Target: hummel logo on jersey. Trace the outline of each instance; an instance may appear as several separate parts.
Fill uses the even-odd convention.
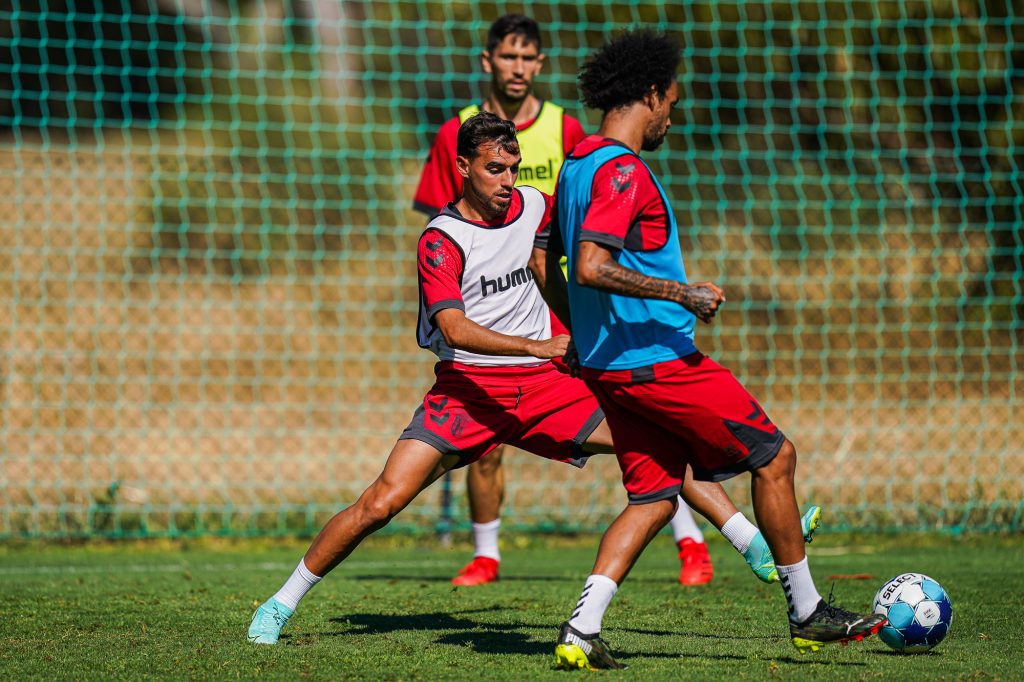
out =
[[[616,170],[620,175],[612,178],[612,183],[616,190],[621,193],[628,189],[632,184],[632,178],[630,176],[635,168],[635,163],[623,165],[616,162]]]
[[[750,401],[751,405],[753,408],[753,412],[745,418],[749,421],[754,421],[759,417],[763,415],[762,409],[760,407],[756,402]],[[764,415],[764,419],[760,422],[765,425],[771,425],[771,422],[767,415]]]
[[[520,285],[533,281],[534,278],[532,272],[527,268],[520,268],[503,276],[499,276],[494,279],[488,279],[482,275],[480,279],[482,294],[483,298],[489,295],[488,289],[492,289],[491,293],[495,294],[499,292],[503,292]]]
[[[439,236],[436,240],[432,242],[428,241],[426,243],[426,247],[431,251],[436,251],[441,246],[443,242],[443,238]]]
[[[426,260],[428,264],[435,268],[441,265],[444,261],[444,257],[443,253],[439,253],[433,257],[427,257]]]

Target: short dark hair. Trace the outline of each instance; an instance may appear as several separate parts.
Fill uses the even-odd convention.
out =
[[[607,43],[584,64],[579,73],[578,80],[582,102],[592,108],[607,112],[642,100],[653,87],[659,96],[663,96],[676,78],[676,73],[680,60],[680,51],[678,45],[673,39],[649,30],[638,30],[622,34]]]
[[[538,23],[533,19],[520,14],[507,14],[494,21],[490,27],[485,48],[487,52],[491,52],[509,35],[516,35],[521,36],[524,42],[535,44],[539,53],[542,48],[540,29]]]
[[[489,112],[483,111],[463,121],[458,131],[457,142],[457,155],[473,160],[478,156],[480,145],[486,142],[492,142],[507,153],[519,154],[519,146],[516,135],[516,129],[513,123]]]

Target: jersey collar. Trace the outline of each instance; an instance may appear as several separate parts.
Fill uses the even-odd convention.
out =
[[[490,222],[473,220],[466,218],[459,212],[455,206],[456,202],[449,202],[442,210],[439,214],[472,225],[479,227],[491,229],[506,227],[517,221],[523,213],[525,202],[521,192],[518,188],[513,188],[513,196],[508,211],[498,219]]]

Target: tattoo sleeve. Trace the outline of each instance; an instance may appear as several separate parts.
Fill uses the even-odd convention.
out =
[[[640,298],[653,298],[674,301],[683,303],[684,289],[685,285],[675,281],[651,277],[622,266],[610,259],[599,264],[596,270],[596,281],[591,285],[598,289],[621,295]]]
[[[714,291],[704,286],[687,285],[676,281],[651,277],[620,265],[614,261],[609,259],[599,264],[595,270],[596,280],[591,285],[598,289],[625,296],[669,300],[680,304],[700,319],[707,322],[714,316],[718,299]]]

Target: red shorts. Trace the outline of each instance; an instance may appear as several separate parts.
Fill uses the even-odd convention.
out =
[[[461,453],[460,466],[464,466],[481,458],[500,444],[506,443],[544,457],[582,467],[588,456],[582,449],[582,445],[604,418],[603,412],[583,381],[557,371],[551,362],[535,367],[500,368],[472,366],[442,361],[435,369],[436,381],[399,439],[414,439],[429,444],[445,454]]]
[[[757,402],[728,370],[698,352],[678,360],[659,364],[643,370],[608,371],[582,370],[587,383],[604,410],[611,432],[630,503],[644,503],[673,498],[679,492],[687,464],[693,468],[694,479],[720,481],[767,464],[777,455],[786,438],[771,421]]]

